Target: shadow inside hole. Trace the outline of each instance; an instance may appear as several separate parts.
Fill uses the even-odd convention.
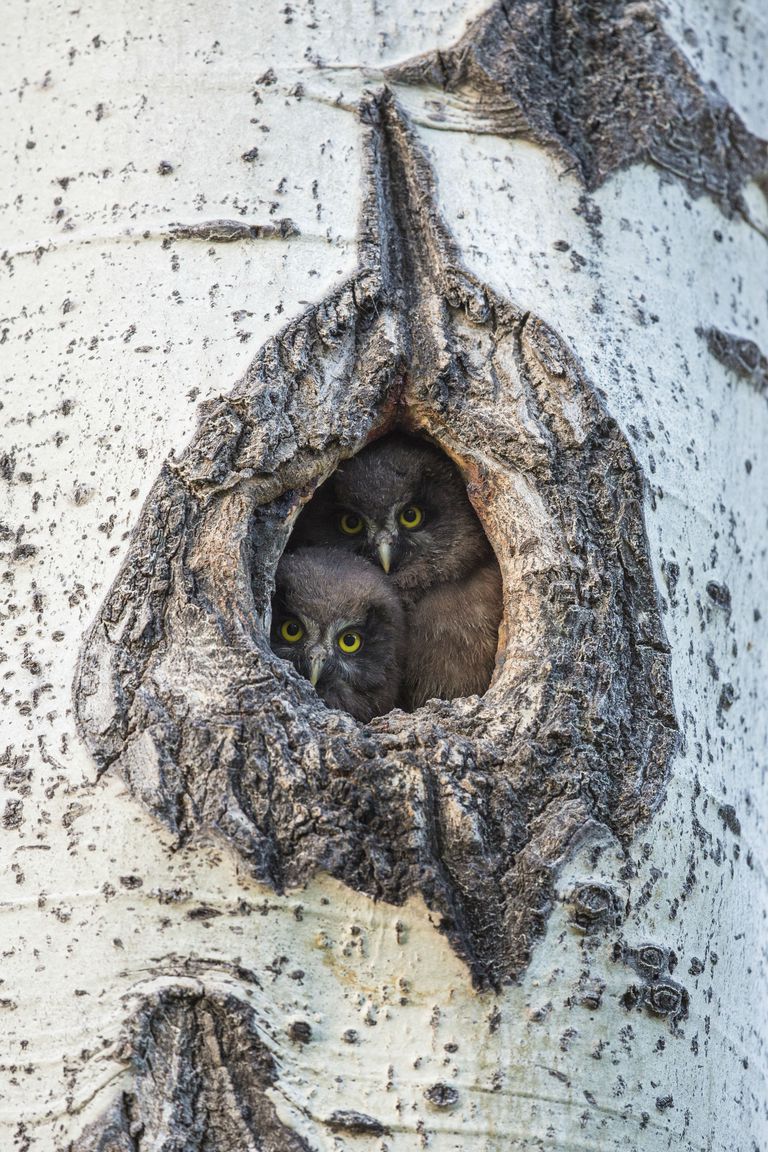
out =
[[[398,431],[374,441],[341,465],[316,492],[298,518],[277,570],[270,642],[274,653],[294,664],[328,706],[342,709],[364,722],[397,706],[411,712],[432,698],[449,699],[486,692],[493,674],[502,610],[502,583],[499,565],[455,464],[432,442]]]

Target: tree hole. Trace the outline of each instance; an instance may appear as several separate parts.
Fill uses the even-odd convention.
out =
[[[451,699],[486,692],[493,674],[502,610],[502,582],[499,566],[457,467],[435,443],[397,430],[372,442],[337,468],[301,511],[277,570],[270,641],[274,653],[294,665],[329,707],[342,709],[364,722],[396,707],[412,712],[432,698]]]

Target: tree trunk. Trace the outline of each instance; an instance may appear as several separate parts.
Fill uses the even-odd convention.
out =
[[[54,12],[12,4],[7,20],[5,252],[3,509],[6,738],[2,760],[6,930],[0,1006],[6,1017],[0,1120],[3,1147],[109,1152],[349,1149],[760,1149],[768,1140],[761,753],[764,749],[767,362],[764,354],[767,160],[761,78],[766,34],[719,9],[659,14],[641,3],[499,3],[467,13],[460,5],[283,5],[138,12],[117,1]],[[271,654],[267,639],[273,572],[299,509],[338,463],[393,426],[428,435],[457,462],[502,568],[505,604],[496,672],[487,694],[358,723],[323,706],[311,688]]]

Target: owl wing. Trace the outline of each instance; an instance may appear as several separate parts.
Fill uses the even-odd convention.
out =
[[[494,666],[502,604],[502,583],[495,557],[462,581],[441,584],[429,589],[408,611],[408,642],[404,693],[407,707],[413,709],[435,697],[445,699],[483,693],[488,687]]]

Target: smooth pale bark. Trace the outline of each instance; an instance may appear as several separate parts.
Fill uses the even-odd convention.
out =
[[[71,685],[81,641],[122,561],[141,505],[167,455],[188,442],[201,400],[229,391],[263,341],[354,270],[362,154],[355,104],[377,69],[453,40],[481,6],[317,5],[159,5],[139,11],[118,2],[70,8],[11,4],[3,23],[11,58],[2,83],[2,389],[3,654],[2,833],[4,936],[0,1009],[3,1014],[1,1146],[65,1149],[129,1082],[119,1043],[135,1002],[186,973],[191,986],[222,991],[232,983],[215,962],[238,962],[258,974],[251,998],[280,1069],[271,1097],[281,1119],[319,1149],[361,1146],[363,1138],[333,1134],[322,1121],[350,1108],[378,1118],[392,1130],[377,1146],[398,1149],[607,1148],[757,1149],[768,1139],[765,1097],[765,637],[768,408],[764,397],[714,359],[696,329],[716,327],[765,345],[766,243],[756,228],[643,166],[620,173],[589,197],[601,215],[597,240],[575,178],[532,144],[419,127],[436,172],[442,210],[470,269],[500,294],[550,322],[578,355],[632,444],[648,483],[647,527],[672,655],[676,709],[684,739],[662,808],[625,853],[616,843],[586,843],[557,879],[564,898],[581,880],[607,882],[630,902],[622,934],[629,947],[653,944],[676,953],[675,980],[689,992],[688,1017],[677,1025],[622,1002],[636,975],[614,959],[611,935],[582,936],[559,902],[518,986],[480,994],[419,899],[394,909],[323,878],[283,898],[252,881],[229,848],[214,840],[173,852],[171,839],[108,773],[101,782],[73,727]],[[705,80],[715,81],[755,133],[765,133],[758,3],[741,33],[723,5],[677,5],[666,25]],[[299,237],[162,247],[170,224],[209,219],[294,220]],[[424,1093],[438,1083],[456,1088],[455,1106],[439,1108]],[[403,102],[423,121],[428,93],[403,91]],[[288,1038],[297,1020],[311,1023],[310,1044]],[[761,194],[750,188],[753,220],[766,219]]]

